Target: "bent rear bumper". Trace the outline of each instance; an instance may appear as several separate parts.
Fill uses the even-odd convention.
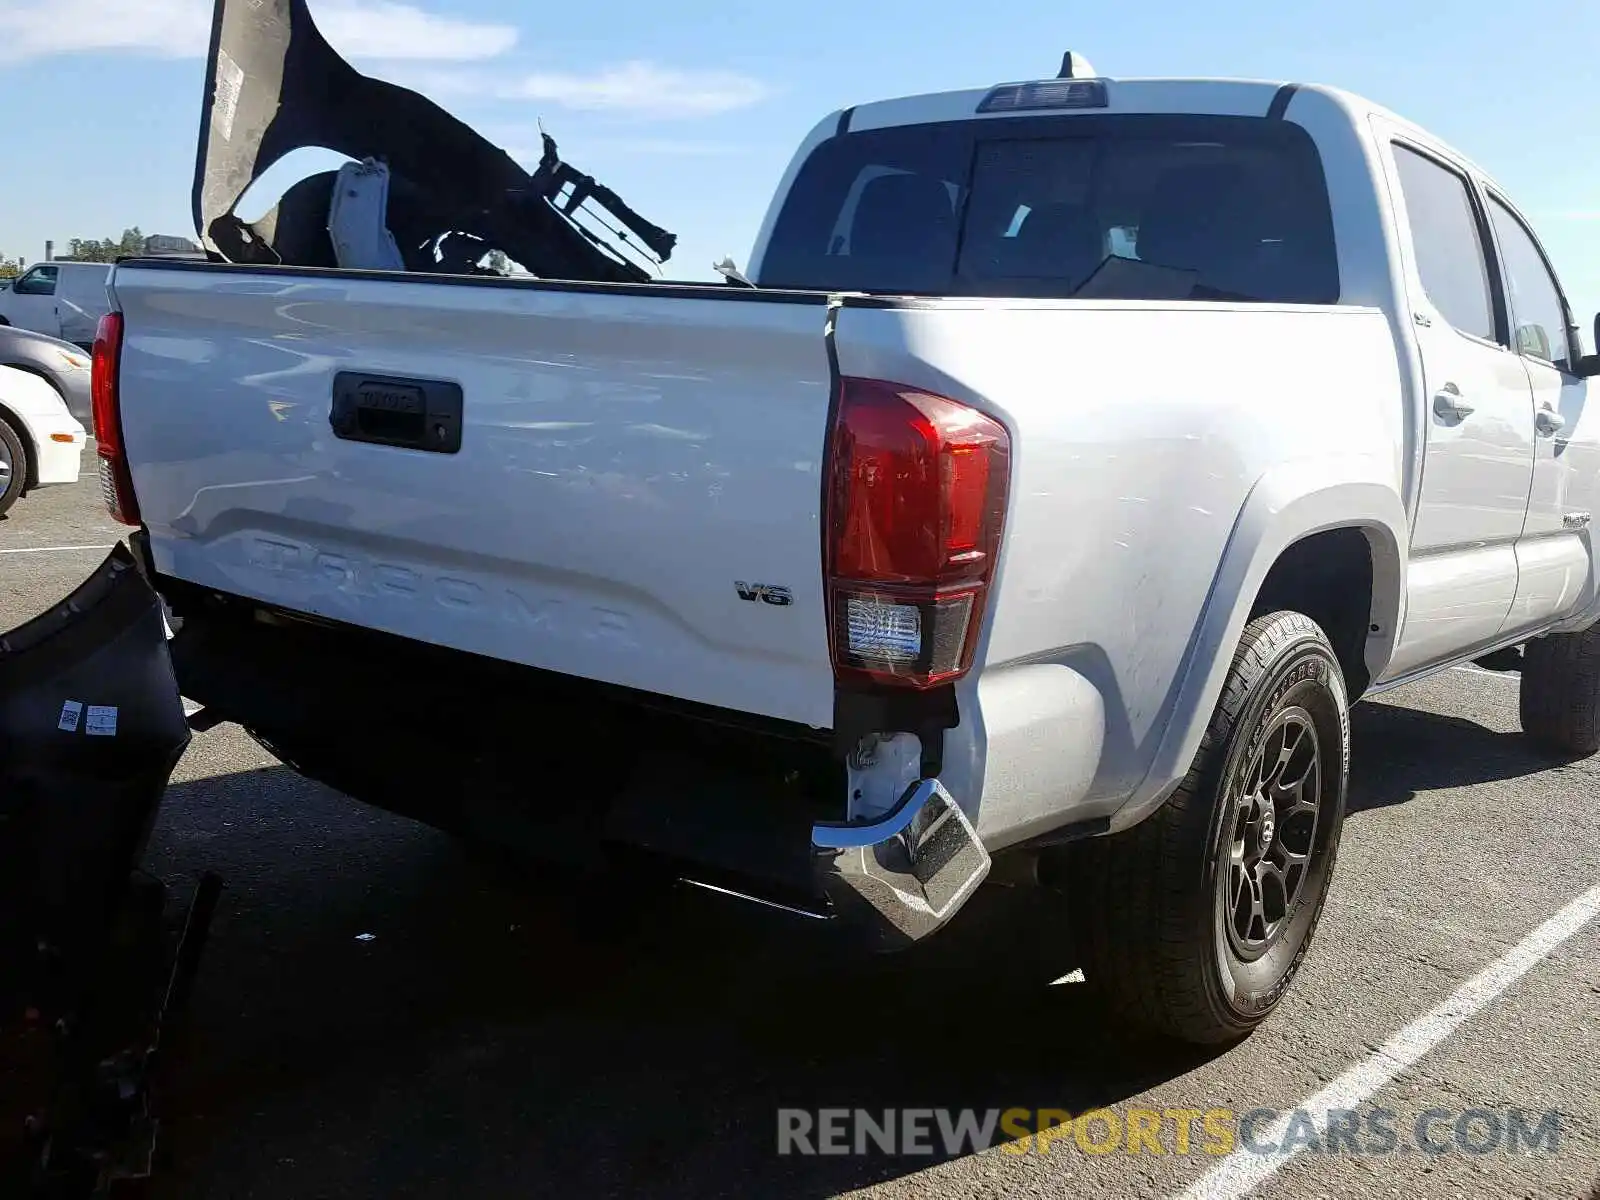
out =
[[[986,877],[991,859],[967,817],[938,778],[916,781],[889,813],[869,821],[840,822],[848,778],[826,739],[747,720],[749,713],[682,707],[671,701],[326,621],[309,621],[161,580],[182,626],[171,647],[182,692],[218,718],[239,723],[295,770],[359,800],[510,851],[518,859],[621,865],[826,922],[841,939],[891,950],[925,938],[947,924]]]
[[[924,779],[913,785],[892,811],[870,824],[815,824],[811,837],[814,875],[834,914],[884,948],[896,948],[924,938],[943,927],[975,891],[989,872],[991,859],[966,816],[937,779]]]

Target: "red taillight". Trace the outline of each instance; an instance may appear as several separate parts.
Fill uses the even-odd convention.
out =
[[[826,556],[834,664],[839,678],[925,689],[957,678],[969,670],[1000,540],[1009,482],[1009,435],[997,421],[959,402],[906,386],[876,380],[844,379],[830,449]]]
[[[114,312],[100,317],[93,347],[91,385],[94,432],[96,437],[100,485],[103,499],[111,516],[123,524],[139,526],[140,517],[122,437],[118,382],[123,333],[123,316]]]

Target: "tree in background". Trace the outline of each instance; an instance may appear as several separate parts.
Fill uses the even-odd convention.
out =
[[[11,260],[0,254],[0,279],[11,279],[19,274],[23,265],[23,259]]]
[[[103,240],[74,238],[69,241],[66,257],[82,261],[111,263],[121,256],[136,256],[144,253],[145,237],[137,226],[125,230],[119,240],[107,239]]]

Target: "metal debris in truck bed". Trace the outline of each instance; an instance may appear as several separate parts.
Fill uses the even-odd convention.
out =
[[[329,215],[338,171],[324,171],[295,183],[261,219],[248,223],[234,212],[241,198],[264,172],[294,150],[314,146],[387,168],[388,192],[384,224],[407,271],[499,274],[486,264],[495,250],[537,277],[604,282],[647,282],[670,256],[677,237],[644,219],[609,189],[560,158],[555,140],[544,134],[542,160],[532,173],[471,128],[417,92],[362,75],[342,59],[318,32],[304,0],[216,0],[192,203],[197,230],[208,254],[233,263],[327,267],[342,265],[329,235]]]

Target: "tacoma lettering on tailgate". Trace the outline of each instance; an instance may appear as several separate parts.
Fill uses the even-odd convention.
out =
[[[582,638],[609,643],[617,649],[637,649],[631,616],[625,612],[536,593],[526,585],[511,587],[501,581],[482,583],[459,574],[429,574],[412,567],[326,550],[284,539],[259,535],[248,539],[246,555],[249,566],[276,576],[315,582],[306,590],[331,590],[354,596],[367,596],[435,606],[459,615],[515,624],[549,638]]]

